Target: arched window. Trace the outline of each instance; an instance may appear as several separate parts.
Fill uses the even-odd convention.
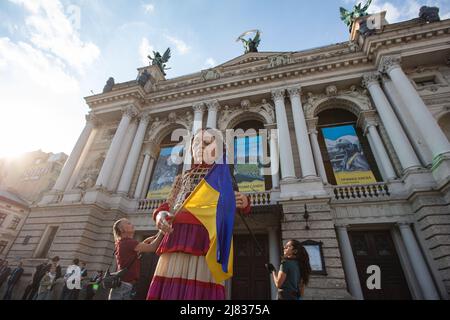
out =
[[[235,162],[234,169],[234,174],[241,192],[260,192],[272,189],[272,181],[271,176],[264,173],[269,169],[270,163],[264,164],[265,160],[264,155],[270,159],[267,151],[267,138],[259,134],[259,130],[264,128],[264,124],[256,120],[248,120],[240,123],[233,128],[237,134],[234,139],[234,158]]]
[[[353,113],[343,109],[336,108],[322,111],[318,115],[318,135],[321,152],[328,181],[333,185],[344,184],[364,184],[374,182],[383,181],[368,142],[361,129],[356,126],[357,118]]]
[[[179,144],[179,142],[173,142],[169,133],[162,141],[159,146],[159,153],[155,163],[150,174],[151,178],[148,186],[147,197],[149,199],[166,199],[171,189],[173,183],[176,176],[181,173],[183,165],[182,161],[175,161],[178,160],[183,159],[183,149]],[[176,155],[175,158],[172,156]]]

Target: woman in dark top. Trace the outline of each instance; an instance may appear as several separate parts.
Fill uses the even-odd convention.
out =
[[[308,284],[311,271],[308,254],[299,241],[293,239],[288,241],[284,247],[284,253],[278,275],[274,269],[272,272],[273,279],[275,284],[278,289],[278,300],[299,300],[303,295],[304,286]]]

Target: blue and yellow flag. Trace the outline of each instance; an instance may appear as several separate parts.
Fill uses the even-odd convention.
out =
[[[200,182],[183,204],[183,209],[191,213],[202,223],[209,233],[210,245],[206,257],[207,264],[216,282],[220,283],[232,276],[233,268],[233,242],[232,238],[236,205],[232,179],[228,164],[215,164],[204,178]]]

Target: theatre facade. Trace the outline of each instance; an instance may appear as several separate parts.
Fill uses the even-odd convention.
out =
[[[313,276],[306,290],[306,299],[447,299],[450,289],[450,19],[429,23],[419,19],[385,25],[369,33],[353,30],[350,41],[303,51],[246,53],[214,68],[167,80],[157,65],[138,68],[138,80],[114,84],[111,80],[102,93],[85,98],[90,110],[83,130],[55,185],[31,211],[8,255],[10,259],[24,257],[27,281],[35,266],[49,256],[59,255],[65,267],[75,256],[87,262],[89,270],[106,269],[113,259],[112,223],[125,216],[135,224],[138,240],[157,232],[150,213],[163,202],[172,181],[184,165],[167,165],[167,157],[180,143],[170,138],[176,128],[194,132],[201,128],[256,130],[256,134],[240,137],[244,153],[267,151],[272,166],[281,168],[261,176],[262,165],[243,167],[237,176],[253,205],[252,213],[245,221],[254,233],[256,240],[251,237],[243,220],[237,217],[234,233],[234,277],[227,283],[228,299],[270,299],[276,297],[276,291],[263,265],[269,261],[279,267],[282,244],[291,238],[302,241],[310,254]],[[150,277],[155,262],[151,256],[147,262],[144,277]],[[260,128],[279,133],[264,137]],[[381,284],[377,285],[377,275],[381,275]]]

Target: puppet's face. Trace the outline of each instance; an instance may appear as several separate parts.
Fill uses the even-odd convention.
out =
[[[203,130],[196,134],[193,140],[192,145],[192,154],[194,159],[194,163],[197,164],[203,163],[212,164],[215,162],[217,153],[216,150],[217,146],[215,137],[209,131]]]

